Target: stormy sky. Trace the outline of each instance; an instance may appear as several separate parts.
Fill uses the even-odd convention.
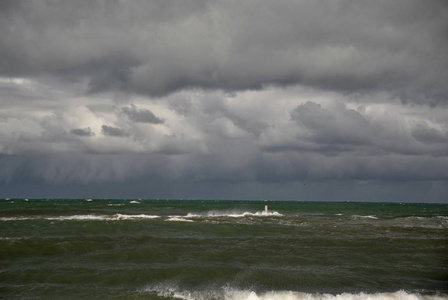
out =
[[[448,202],[448,3],[444,0],[358,0],[278,0],[274,1],[192,0],[130,0],[28,1],[2,0],[0,4],[0,197],[192,198],[209,199],[271,199],[345,201]]]

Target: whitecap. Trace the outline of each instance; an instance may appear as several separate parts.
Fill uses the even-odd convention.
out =
[[[153,219],[160,218],[160,216],[156,215],[148,215],[144,214],[136,215],[132,215],[116,214],[114,217],[114,219],[120,220],[137,219]]]
[[[253,213],[251,212],[245,212],[241,214],[232,214],[226,215],[224,216],[233,217],[237,217],[235,218],[242,217],[262,217],[279,216],[283,216],[283,214],[279,213],[276,211],[267,211],[269,212],[264,211],[260,211],[258,212]]]
[[[43,219],[47,220],[58,221],[75,220],[80,221],[101,220],[105,220],[109,217],[108,216],[100,215],[70,215],[72,216],[68,216],[48,217],[44,217]]]
[[[353,215],[352,218],[353,216],[356,220],[356,218],[367,219],[373,219],[377,220],[378,218],[376,216],[370,215]]]
[[[178,216],[171,216],[165,221],[181,222],[194,222],[193,220],[182,218],[184,217]]]
[[[150,219],[161,218],[157,215],[148,215],[144,214],[136,215],[118,214],[112,215],[96,215],[90,214],[92,215],[79,215],[57,216],[44,216],[22,217],[1,217],[0,221],[11,221],[34,220],[38,220],[61,221],[111,221],[123,220],[146,219]]]
[[[415,293],[408,293],[404,291],[399,291],[388,293],[343,293],[339,294],[309,293],[294,291],[278,291],[258,292],[251,290],[242,290],[225,287],[226,288],[212,288],[208,290],[181,290],[176,285],[170,284],[160,284],[156,285],[148,285],[139,291],[142,292],[154,293],[161,297],[190,300],[205,299],[242,300],[332,300],[440,300],[447,299],[447,295],[423,295]]]
[[[0,217],[0,221],[18,221],[29,220],[32,218],[28,217]]]
[[[197,214],[189,213],[184,217],[187,218],[199,218],[204,216],[202,215]]]
[[[283,216],[283,214],[279,213],[276,211],[271,211],[267,212],[263,211],[253,213],[251,212],[225,212],[213,211],[207,213],[203,215],[194,214],[190,213],[185,217],[190,218],[194,218],[203,217],[212,218],[217,217],[221,218],[225,217],[236,218],[250,217],[254,217],[279,216]]]

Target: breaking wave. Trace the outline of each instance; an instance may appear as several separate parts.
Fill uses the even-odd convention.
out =
[[[267,211],[269,212],[262,211],[253,213],[249,212],[226,212],[213,211],[203,214],[193,214],[191,213],[187,214],[186,218],[201,218],[208,217],[206,218],[221,217],[219,218],[226,217],[235,218],[254,217],[263,217],[276,216],[280,217],[284,215],[275,211]]]
[[[377,220],[378,218],[378,217],[371,215],[353,215],[352,217],[355,219],[372,219]]]
[[[227,288],[194,291],[184,290],[179,290],[176,286],[162,285],[157,285],[153,286],[147,286],[140,291],[146,293],[154,293],[158,296],[170,299],[201,300],[207,300],[211,299],[222,300],[446,300],[448,296],[444,294],[438,295],[424,295],[416,293],[409,293],[402,290],[389,293],[359,293],[355,294],[349,293],[336,294],[314,293],[308,293],[293,291],[279,291],[257,292],[249,290],[243,290]]]
[[[138,215],[120,214],[115,214],[113,215],[82,215],[60,216],[43,216],[21,217],[1,217],[0,221],[12,221],[35,220],[39,220],[62,221],[68,221],[72,220],[77,221],[112,221],[121,220],[144,219],[150,219],[161,218],[157,215],[150,215],[142,214]]]
[[[27,216],[5,217],[0,217],[0,221],[13,221],[36,220],[65,221],[113,221],[122,220],[145,219],[150,219],[163,218],[159,215],[151,215],[143,214],[135,215],[118,213],[113,215],[98,215],[94,214],[80,215],[56,216]],[[234,218],[255,217],[278,216],[284,216],[276,211],[268,212],[268,213],[264,212],[258,212],[252,213],[248,212],[238,213],[211,212],[204,214],[189,213],[185,216],[175,215],[166,217],[166,221],[174,221],[193,222],[194,219],[203,218]],[[122,204],[113,204],[117,206]]]
[[[193,220],[187,219],[183,217],[179,216],[173,216],[169,217],[166,221],[183,222],[194,222]]]

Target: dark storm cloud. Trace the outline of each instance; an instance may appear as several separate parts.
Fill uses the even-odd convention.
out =
[[[295,141],[291,145],[281,143],[267,146],[265,150],[269,152],[294,151],[315,152],[335,156],[351,153],[363,156],[367,162],[377,155],[404,155],[423,156],[427,155],[446,156],[448,152],[446,135],[434,128],[420,123],[411,126],[402,116],[389,113],[378,115],[369,115],[364,112],[348,108],[343,104],[334,105],[326,108],[316,103],[309,101],[295,108],[291,113],[291,119],[299,126],[300,130]]]
[[[434,144],[432,143],[437,143],[448,144],[448,132],[444,133],[436,129],[431,127],[426,124],[416,124],[416,125],[412,130],[412,136],[417,140],[423,143]]]
[[[159,124],[163,123],[163,120],[155,116],[150,110],[144,109],[139,109],[134,105],[129,106],[131,107],[124,107],[121,109],[123,113],[127,115],[132,121],[139,123],[144,123]]]
[[[90,92],[116,90],[154,95],[163,95],[187,88],[220,89],[231,91],[262,88],[267,85],[282,85],[299,84],[348,93],[361,93],[375,91],[384,91],[403,100],[432,105],[448,103],[448,88],[444,81],[448,76],[448,5],[444,0],[362,1],[334,0],[329,1],[222,1],[216,0],[190,1],[3,1],[0,22],[0,74],[7,77],[56,76],[69,80],[88,79]]]
[[[261,195],[275,185],[277,194],[284,187],[310,180],[319,185],[314,192],[336,185],[327,182],[341,182],[359,192],[365,183],[374,181],[378,191],[387,184],[397,187],[403,181],[412,191],[401,191],[402,196],[416,191],[411,182],[417,182],[429,192],[435,186],[433,199],[445,200],[448,177],[448,62],[448,4],[444,1],[399,0],[395,1],[303,0],[255,1],[187,0],[121,1],[111,0],[37,1],[0,1],[0,184],[18,186],[23,182],[54,184],[78,184],[111,186],[120,183],[124,190],[138,181],[143,186],[150,180],[154,189],[178,190],[176,186],[201,187],[204,194],[227,191],[218,195]],[[291,200],[300,189],[286,187]],[[334,196],[328,191],[326,200]]]
[[[30,105],[21,115],[9,117],[16,108],[0,110],[0,153],[9,155],[3,159],[4,168],[0,168],[0,177],[4,179],[19,180],[23,171],[47,182],[96,181],[95,174],[101,174],[100,180],[113,182],[134,177],[125,165],[139,164],[140,176],[163,179],[170,178],[215,184],[234,182],[282,183],[303,180],[387,180],[391,181],[428,180],[448,180],[448,171],[446,131],[448,120],[445,106],[435,109],[425,106],[407,106],[400,103],[363,105],[334,99],[335,95],[295,88],[289,92],[282,89],[265,92],[246,92],[230,95],[220,92],[183,92],[163,99],[167,101],[134,99],[137,104],[119,108],[114,106],[94,112],[86,106],[60,106],[49,112],[39,107],[34,111]],[[165,121],[157,126],[142,126],[138,121],[139,112],[148,117],[145,104]],[[114,160],[113,168],[103,166],[107,160]],[[149,169],[153,160],[158,160],[158,167]],[[80,138],[94,133],[98,134],[93,138]],[[100,101],[89,97],[85,103]],[[46,164],[38,164],[45,155]],[[79,104],[79,99],[73,99],[72,103]],[[294,98],[314,99],[308,101]]]
[[[102,125],[102,133],[107,136],[118,137],[125,137],[130,135],[123,130],[117,127]]]
[[[355,145],[364,144],[371,138],[374,133],[371,129],[367,120],[358,112],[354,110],[347,110],[344,108],[338,113],[332,112],[313,102],[307,102],[298,107],[292,112],[291,117],[301,126],[309,130],[312,135],[312,138],[315,142],[325,144],[330,144]]]
[[[92,128],[88,127],[86,128],[79,128],[71,129],[70,132],[71,133],[75,135],[86,137],[94,136],[96,134],[90,129]]]

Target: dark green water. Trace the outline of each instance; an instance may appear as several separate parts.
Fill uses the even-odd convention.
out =
[[[344,203],[255,201],[107,200],[35,200],[13,199],[0,201],[0,298],[11,299],[237,299],[448,299],[448,204]],[[265,203],[269,205],[269,214],[263,213]]]

